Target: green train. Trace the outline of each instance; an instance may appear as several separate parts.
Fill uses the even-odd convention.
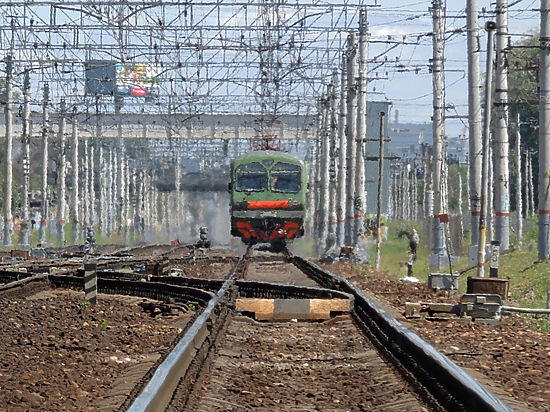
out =
[[[305,165],[302,161],[288,154],[269,150],[252,152],[235,159],[231,164],[231,234],[242,239],[243,243],[250,244],[260,243],[283,244],[288,240],[303,236],[306,206],[307,176]]]

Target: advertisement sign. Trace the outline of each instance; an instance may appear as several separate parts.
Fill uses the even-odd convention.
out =
[[[158,82],[158,70],[149,65],[141,63],[115,63],[115,69],[116,73],[115,90],[115,94],[122,96],[149,97],[154,97],[158,96],[159,89]]]

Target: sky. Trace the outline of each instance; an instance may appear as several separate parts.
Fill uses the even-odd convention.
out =
[[[358,4],[369,5],[367,14],[370,37],[368,57],[369,83],[368,100],[387,100],[393,103],[393,116],[398,110],[400,122],[429,123],[432,112],[432,77],[428,70],[432,53],[432,36],[431,0],[287,0],[282,2],[290,27],[296,28],[303,20],[307,28],[294,40],[319,48],[320,58],[310,51],[295,55],[284,47],[279,52],[287,64],[295,63],[298,55],[304,64],[321,61],[327,63],[324,68],[314,68],[293,72],[290,66],[286,92],[293,98],[299,95],[320,97],[323,88],[330,80],[332,68],[339,68],[347,29],[341,30],[345,22],[334,23],[338,28],[329,42],[318,27],[329,26],[333,20],[343,19],[349,22],[351,28],[357,29]],[[259,59],[255,52],[259,32],[242,33],[238,31],[220,32],[216,28],[219,24],[237,27],[253,20],[259,8],[250,6],[244,14],[243,7],[231,7],[232,0],[223,3],[219,13],[212,12],[214,3],[202,2],[203,6],[194,6],[195,23],[204,28],[190,30],[190,41],[203,45],[234,46],[240,42],[252,45],[249,52],[214,49],[188,48],[182,52],[170,49],[176,42],[170,31],[156,30],[156,37],[148,37],[136,28],[149,21],[149,9],[126,20],[130,42],[148,48],[150,42],[160,42],[167,48],[163,54],[153,50],[123,50],[125,54],[137,53],[136,61],[164,62],[163,96],[173,93],[185,97],[198,95],[220,106],[237,96],[258,92],[258,72],[253,63]],[[101,45],[112,43],[117,31],[106,29],[102,31],[82,30],[79,48],[53,51],[43,44],[33,48],[33,28],[26,31],[15,30],[16,50],[11,52],[23,61],[17,68],[16,85],[20,90],[22,83],[22,70],[32,61],[33,104],[40,110],[42,84],[49,79],[53,97],[62,94],[79,101],[84,93],[83,67],[85,44],[94,45],[92,59],[114,59],[114,49],[103,50]],[[446,115],[467,116],[467,74],[465,0],[443,0],[447,7],[445,53],[446,104],[453,107]],[[539,0],[510,0],[509,30],[513,43],[539,28]],[[57,45],[73,42],[74,36],[68,25],[78,23],[78,12],[64,9],[57,12],[57,31],[47,33]],[[483,28],[487,20],[494,20],[494,3],[488,0],[477,0],[480,11],[479,26]],[[450,137],[459,135],[467,124],[466,119],[447,119],[446,130]],[[0,41],[6,51],[10,36],[10,13],[0,16],[4,26]],[[330,4],[348,4],[345,19],[336,11],[332,15]],[[49,22],[49,9],[45,7],[34,17],[40,24]],[[481,29],[481,69],[483,73],[486,44],[485,31]],[[313,98],[306,101],[302,98],[295,106],[306,106],[316,111],[317,102]],[[212,85],[198,80],[209,77],[229,80]],[[166,22],[178,20],[183,24],[191,17],[167,16]],[[114,7],[104,5],[106,17],[116,12]],[[25,16],[15,19],[17,24],[31,24]],[[54,59],[70,62],[48,68]],[[252,103],[251,112],[257,111],[256,100],[249,98]],[[297,6],[316,4],[305,11]],[[90,24],[97,23],[92,17],[85,15]],[[331,53],[323,52],[329,44],[332,49]],[[222,113],[225,107],[213,107]],[[199,61],[203,66],[201,70],[196,69]],[[47,41],[46,34],[42,34],[42,42]],[[174,13],[180,8],[168,7]],[[241,103],[236,109],[246,110]],[[283,38],[282,44],[287,44],[289,39]],[[181,89],[173,92],[172,85]],[[27,45],[24,51],[19,43]],[[310,78],[304,81],[303,73]],[[215,94],[219,100],[210,99]]]
[[[371,80],[369,84],[369,98],[374,100],[377,94],[393,103],[393,114],[398,109],[400,122],[412,122],[416,123],[429,122],[432,112],[432,77],[428,70],[429,60],[432,56],[432,38],[425,35],[432,31],[431,12],[427,11],[432,1],[398,0],[378,0],[379,8],[371,8],[368,13],[370,40],[396,39],[415,44],[397,46],[386,54],[389,62],[397,60],[404,66],[400,68],[390,67],[386,64],[375,70],[375,64],[371,63],[371,78],[376,79],[376,74],[385,80]],[[467,53],[466,32],[452,33],[458,29],[464,29],[466,25],[465,12],[465,1],[445,1],[447,8],[445,54],[445,80],[446,106],[452,105],[455,109],[447,111],[447,115],[467,115],[468,108],[467,79]],[[509,31],[513,43],[518,42],[528,34],[538,30],[540,24],[539,1],[533,0],[510,1],[509,18]],[[486,21],[496,20],[493,11],[495,6],[494,2],[478,0],[478,9],[487,11],[479,14],[482,53],[480,73],[484,73],[487,38],[484,27]],[[447,119],[446,124],[446,132],[450,137],[459,135],[467,125],[467,119]],[[374,43],[370,46],[369,53],[370,60],[388,48],[387,44]]]

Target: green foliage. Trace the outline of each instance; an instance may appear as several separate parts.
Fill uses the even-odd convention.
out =
[[[80,306],[84,309],[85,309],[91,306],[91,302],[89,301],[86,301],[82,302]]]
[[[199,306],[199,303],[194,301],[190,301],[186,303],[187,307],[192,311],[196,311]]]
[[[107,320],[104,318],[102,318],[100,322],[99,327],[106,328],[110,328],[110,326],[108,324]]]
[[[502,254],[499,260],[499,278],[509,278],[511,296],[506,305],[536,308],[545,308],[547,292],[550,288],[550,260],[537,263],[537,246],[538,228],[536,224],[532,224],[523,234],[523,245],[521,250],[513,249]],[[422,240],[422,226],[416,222],[398,221],[391,221],[388,223],[389,231],[387,241],[382,244],[381,251],[381,270],[390,274],[397,278],[401,278],[407,275],[407,265],[408,241],[405,237],[399,238],[398,233],[403,230],[409,231],[415,226]],[[429,264],[430,249],[424,246],[420,246],[417,251],[417,260],[413,267],[413,275],[423,281],[427,281],[428,274],[430,273]],[[476,275],[476,268],[469,268],[467,256],[461,256],[458,263],[453,266],[453,271],[463,273],[460,280],[460,292],[465,293],[467,277]],[[533,318],[533,325],[550,332],[550,323],[547,317],[528,316]],[[374,248],[369,252],[374,256]]]

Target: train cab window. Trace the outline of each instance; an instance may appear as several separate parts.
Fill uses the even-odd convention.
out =
[[[279,162],[271,169],[271,191],[281,192],[296,193],[300,191],[301,187],[301,169],[299,165],[296,165],[287,163]]]
[[[236,168],[236,191],[263,191],[267,190],[267,171],[261,164],[257,162],[250,163],[241,165]]]

